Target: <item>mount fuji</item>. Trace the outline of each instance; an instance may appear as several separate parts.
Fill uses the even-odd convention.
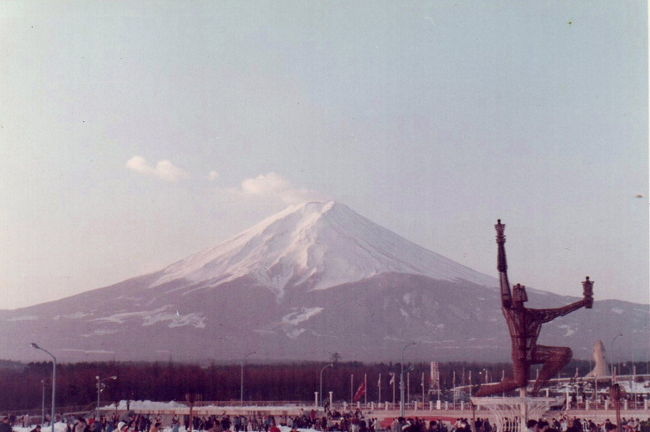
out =
[[[290,207],[220,245],[173,264],[163,270],[163,275],[152,284],[157,285],[182,279],[206,285],[212,285],[232,281],[249,275],[258,283],[268,287],[278,298],[282,298],[289,287],[301,286],[303,290],[320,290],[373,277],[385,273],[399,273],[420,275],[442,280],[463,280],[489,286],[496,286],[496,279],[481,274],[435,253],[422,248],[361,216],[344,205],[331,202],[312,202]]]
[[[162,270],[56,301],[0,313],[0,359],[29,360],[40,358],[28,344],[33,341],[47,341],[48,348],[61,360],[74,361],[138,360],[229,361],[239,359],[244,353],[254,351],[256,359],[272,361],[301,360],[327,360],[334,351],[340,353],[343,359],[367,361],[395,360],[404,344],[413,341],[419,342],[409,355],[422,360],[508,360],[509,340],[498,302],[497,280],[419,246],[374,223],[339,202],[310,202],[290,207],[218,245],[167,266]],[[542,331],[541,344],[571,346],[577,358],[589,358],[596,340],[609,340],[620,331],[626,336],[629,356],[647,356],[650,335],[648,306],[615,300],[597,301],[591,311],[582,310],[548,324]],[[568,303],[576,299],[531,289],[530,305],[552,307]]]

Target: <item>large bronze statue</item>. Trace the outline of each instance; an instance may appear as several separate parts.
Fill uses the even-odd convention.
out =
[[[484,386],[479,389],[477,396],[486,396],[510,391],[519,388],[526,388],[529,378],[530,365],[543,364],[542,368],[532,390],[533,395],[537,393],[542,386],[569,362],[572,356],[572,350],[567,347],[554,347],[537,345],[537,341],[542,325],[558,317],[563,316],[582,307],[592,308],[593,302],[593,283],[588,277],[582,282],[584,299],[563,307],[550,309],[534,309],[524,307],[524,302],[528,301],[525,287],[519,284],[515,285],[511,293],[507,272],[507,266],[505,248],[505,225],[499,220],[495,226],[497,233],[496,239],[498,246],[498,268],[500,280],[502,311],[506,319],[511,338],[512,346],[513,377],[505,379],[497,384]]]

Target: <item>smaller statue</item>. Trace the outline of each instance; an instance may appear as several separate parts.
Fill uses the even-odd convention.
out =
[[[486,396],[508,392],[517,388],[526,388],[529,380],[530,366],[536,364],[543,364],[542,368],[532,390],[532,394],[536,394],[542,386],[568,363],[573,355],[569,347],[556,347],[537,345],[537,341],[542,325],[576,310],[582,307],[593,308],[593,282],[587,277],[583,283],[583,299],[563,307],[547,309],[534,309],[525,307],[524,303],[528,300],[525,287],[519,284],[515,285],[511,293],[507,272],[507,266],[505,250],[505,226],[499,219],[496,226],[498,250],[498,268],[500,279],[502,310],[507,323],[511,338],[512,347],[513,377],[505,379],[500,383],[481,387],[476,396]]]
[[[605,356],[605,349],[602,340],[598,340],[595,344],[593,350],[593,357],[595,365],[594,368],[584,377],[595,377],[593,378],[603,377],[608,375],[608,367],[607,362]]]

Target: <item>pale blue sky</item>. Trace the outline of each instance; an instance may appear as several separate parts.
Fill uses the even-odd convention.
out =
[[[499,217],[506,221],[512,281],[555,292],[579,295],[585,274],[594,278],[596,296],[648,303],[648,143],[647,14],[645,1],[431,1],[427,2],[223,1],[188,2],[102,1],[65,2],[7,1],[0,3],[0,205],[0,308],[13,308],[59,298],[151,271],[227,238],[300,197],[331,197],[415,242],[485,273],[495,274],[494,221]]]

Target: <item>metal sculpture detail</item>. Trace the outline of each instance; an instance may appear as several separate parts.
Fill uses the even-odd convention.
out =
[[[513,377],[504,379],[501,383],[481,387],[476,396],[487,396],[506,392],[519,388],[526,388],[529,379],[530,366],[536,364],[543,364],[542,368],[532,390],[533,395],[537,393],[542,386],[569,362],[572,356],[572,350],[567,347],[556,347],[537,345],[537,341],[542,325],[576,310],[582,307],[593,308],[593,282],[587,277],[583,283],[583,299],[560,308],[542,309],[527,308],[523,305],[528,299],[524,285],[516,284],[511,291],[507,273],[507,263],[505,249],[505,225],[499,220],[495,227],[497,234],[496,239],[498,247],[498,266],[502,306],[502,311],[506,320],[511,338],[512,347]]]

